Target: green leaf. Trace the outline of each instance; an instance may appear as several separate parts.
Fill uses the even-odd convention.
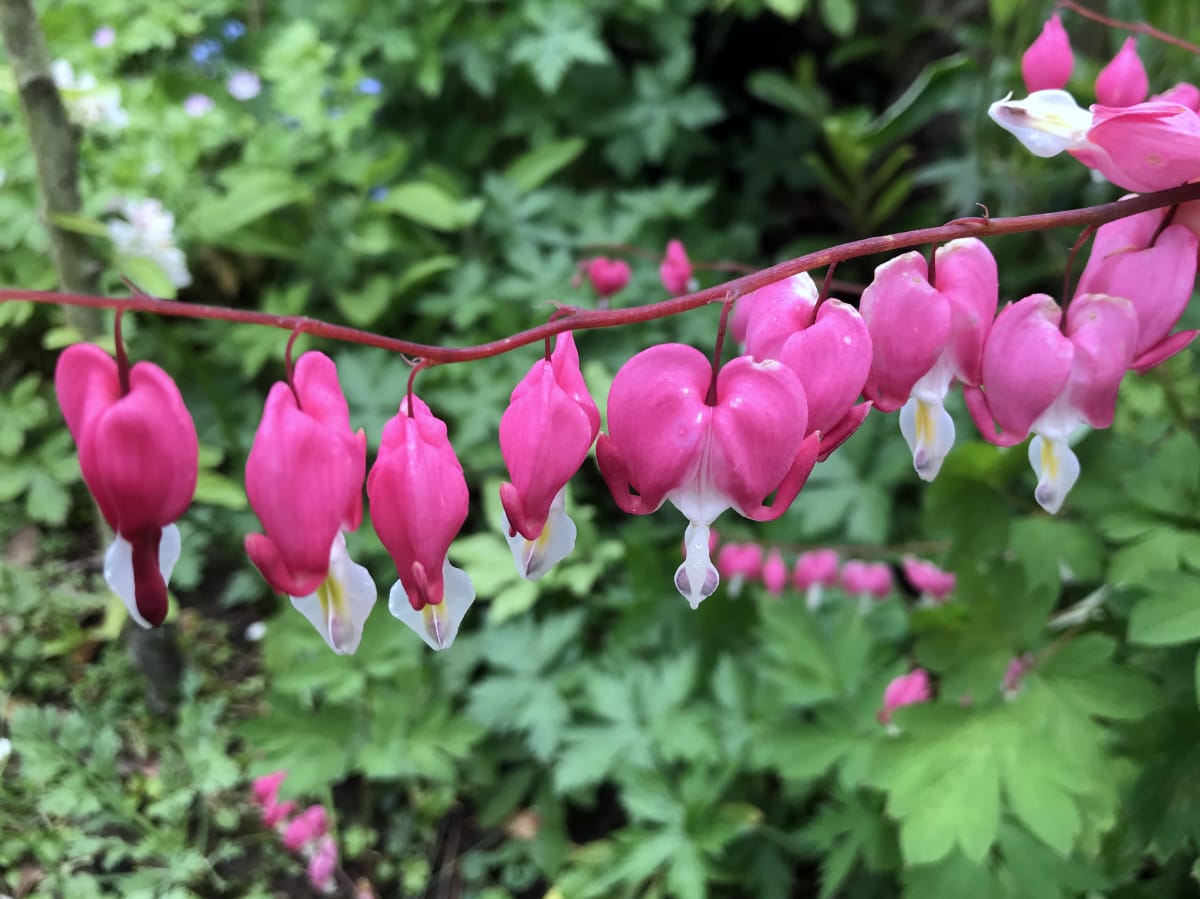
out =
[[[808,4],[809,0],[766,0],[766,7],[781,17],[790,20],[795,20],[804,12]]]
[[[389,191],[388,195],[377,203],[376,207],[384,211],[398,214],[416,223],[436,230],[449,231],[459,230],[473,223],[482,210],[482,200],[459,201],[437,184],[427,181],[411,181],[396,186]]]
[[[208,199],[194,210],[189,223],[202,240],[218,241],[282,208],[298,203],[311,202],[311,192],[303,183],[287,172],[276,170],[250,170],[230,177],[230,189],[224,196]]]
[[[610,61],[609,51],[597,35],[598,23],[588,13],[586,7],[578,7],[566,1],[529,7],[527,18],[536,30],[524,32],[513,44],[511,52],[512,59],[527,66],[543,93],[550,94],[558,90],[565,76],[572,66],[579,63],[601,64]]]
[[[579,136],[542,144],[535,147],[516,159],[505,171],[505,177],[512,181],[521,192],[526,193],[538,188],[559,171],[569,165],[583,152],[587,145],[587,141]]]
[[[50,220],[56,227],[72,232],[105,239],[109,239],[109,232],[105,223],[85,215],[57,212],[50,215]]]
[[[115,263],[116,268],[137,287],[154,297],[162,299],[175,299],[178,290],[160,265],[152,258],[140,256],[119,256]]]
[[[856,26],[858,13],[855,0],[821,0],[820,4],[821,18],[829,28],[836,36],[844,38],[850,35]]]
[[[1187,642],[1200,638],[1200,576],[1181,572],[1155,574],[1149,579],[1146,591],[1150,594],[1139,601],[1130,612],[1128,637],[1131,642],[1149,645],[1173,645]]]

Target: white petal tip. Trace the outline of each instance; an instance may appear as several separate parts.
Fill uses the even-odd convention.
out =
[[[674,583],[679,592],[688,602],[692,609],[698,608],[701,602],[713,594],[719,585],[720,581],[718,571],[711,563],[709,554],[710,530],[708,525],[690,523],[685,533],[685,544],[686,556],[684,561],[677,569],[674,576]]]
[[[513,534],[507,515],[502,514],[502,531],[513,555],[517,569],[521,576],[531,581],[538,581],[559,562],[573,551],[577,536],[577,528],[565,511],[565,487],[556,496],[541,534],[535,540],[528,540],[519,533]]]
[[[469,576],[445,560],[443,567],[444,593],[442,602],[435,605],[425,605],[420,611],[413,609],[401,582],[397,581],[389,593],[389,612],[420,636],[431,649],[438,651],[449,648],[457,637],[462,621],[475,599],[474,586]]]
[[[329,571],[326,579],[315,592],[302,597],[289,597],[295,609],[306,617],[334,653],[340,655],[351,655],[356,652],[361,641],[364,625],[372,610],[377,598],[375,585],[366,568],[353,562],[347,553],[344,535],[339,532],[331,546]]]

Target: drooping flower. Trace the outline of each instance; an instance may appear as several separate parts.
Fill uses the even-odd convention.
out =
[[[807,551],[801,554],[797,560],[793,574],[793,583],[796,589],[805,593],[806,604],[809,609],[816,609],[821,605],[825,588],[837,584],[840,560],[837,550],[829,549]]]
[[[1010,699],[1016,696],[1021,689],[1024,676],[1036,666],[1036,658],[1030,653],[1025,653],[1012,659],[1003,677],[1001,685],[1001,692],[1005,697]]]
[[[167,582],[180,554],[180,537],[175,522],[184,514],[194,495],[198,474],[198,442],[194,423],[173,380],[154,363],[139,362],[123,374],[116,361],[97,345],[79,344],[67,348],[59,357],[55,374],[56,395],[68,427],[78,447],[83,478],[115,536],[105,555],[104,579],[126,605],[132,618],[142,627],[160,626],[168,612]]]
[[[933,481],[955,440],[954,423],[943,404],[952,382],[978,385],[985,337],[995,315],[998,298],[998,274],[994,257],[980,240],[973,238],[952,241],[935,250],[936,285],[929,283],[926,259],[916,251],[901,254],[877,267],[874,280],[863,293],[861,307],[873,348],[870,373],[863,392],[881,412],[900,409],[900,429],[913,454],[914,467],[922,480]]]
[[[673,239],[668,242],[664,257],[659,267],[660,278],[666,290],[673,295],[685,294],[690,289],[693,273],[693,269],[682,241]]]
[[[1065,334],[1058,328],[1063,314],[1055,300],[1043,294],[1034,294],[1006,307],[997,318],[984,349],[982,388],[966,388],[967,406],[983,437],[994,444],[1008,447],[1020,442],[1031,432],[1036,435],[1029,447],[1029,459],[1039,479],[1034,499],[1047,511],[1055,514],[1078,477],[1079,464],[1067,441],[1082,424],[1104,429],[1111,424],[1120,383],[1133,358],[1138,332],[1137,315],[1128,299],[1092,294],[1077,296],[1068,307]]]
[[[251,505],[262,523],[265,534],[248,534],[244,542],[248,556],[272,588],[289,596],[293,606],[305,616],[336,654],[352,654],[357,650],[364,625],[376,601],[376,588],[367,570],[353,562],[346,551],[345,533],[356,530],[362,519],[362,487],[365,474],[366,437],[363,431],[351,432],[348,407],[338,381],[335,363],[321,352],[307,352],[296,362],[292,387],[281,381],[272,386],[246,465],[246,490]]]
[[[713,397],[708,396],[714,375],[710,362],[699,350],[674,343],[643,350],[626,363],[614,378],[608,402],[609,433],[599,435],[596,461],[620,509],[631,514],[650,514],[669,499],[689,521],[685,536],[687,557],[675,574],[676,587],[694,608],[715,591],[720,577],[709,557],[709,531],[714,520],[728,507],[753,520],[770,520],[782,514],[798,494],[817,457],[819,438],[806,435],[808,414],[803,388],[789,368],[772,360],[757,362],[746,355],[730,361],[718,372]],[[771,507],[764,504],[773,491],[777,494]]]
[[[738,302],[748,302],[745,341],[746,352],[759,360],[775,359],[783,363],[797,375],[803,387],[808,407],[808,431],[820,438],[819,460],[824,460],[860,426],[871,408],[869,403],[856,404],[871,366],[872,340],[859,310],[836,299],[826,300],[814,314],[818,298],[817,288],[806,272],[752,292]]]
[[[283,834],[282,841],[285,847],[292,852],[299,852],[309,845],[315,843],[328,834],[328,814],[322,805],[311,805],[296,815],[288,824]]]
[[[1098,228],[1087,265],[1080,279],[1076,294],[1102,294],[1129,299],[1138,318],[1138,333],[1131,368],[1143,373],[1179,352],[1197,336],[1197,330],[1170,333],[1186,309],[1195,285],[1199,241],[1191,229],[1183,224],[1171,224],[1158,233],[1167,211],[1158,209],[1110,222]]]
[[[593,289],[599,298],[610,297],[626,287],[629,282],[631,275],[630,267],[625,260],[602,257],[595,257],[581,264]]]
[[[174,235],[175,217],[156,199],[132,200],[127,199],[119,206],[123,219],[113,219],[106,226],[118,258],[144,258],[153,261],[176,288],[188,287],[192,282],[184,253],[176,246]]]
[[[1102,69],[1095,82],[1096,99],[1100,105],[1110,107],[1127,107],[1140,103],[1146,99],[1149,89],[1149,82],[1147,74],[1136,48],[1136,37],[1129,36],[1113,59]],[[1053,87],[1061,87],[1064,85],[1049,85]]]
[[[267,775],[260,776],[253,781],[252,790],[256,804],[259,806],[264,825],[273,829],[282,825],[297,807],[294,801],[279,802],[279,789],[287,774],[286,770],[280,770]]]
[[[777,596],[782,594],[788,583],[788,567],[784,561],[779,548],[773,548],[768,554],[762,569],[762,578],[764,586],[769,594]]]
[[[1040,90],[1064,88],[1068,82],[1073,68],[1074,59],[1069,39],[1058,14],[1054,13],[1044,25],[1040,34],[1022,56],[1021,69],[1024,82],[1028,93]]]
[[[502,416],[499,429],[500,447],[512,480],[499,488],[504,511],[503,528],[521,575],[535,581],[574,549],[576,527],[565,511],[565,486],[586,458],[600,428],[600,415],[582,376],[573,336],[570,331],[559,334],[550,360],[538,360],[512,392],[510,404]]]
[[[395,564],[399,577],[389,593],[389,612],[416,632],[433,650],[447,649],[455,640],[462,620],[474,600],[476,594],[470,576],[450,563],[446,552],[467,518],[469,497],[463,470],[449,441],[445,423],[433,415],[428,406],[413,394],[401,401],[398,413],[385,425],[380,450],[367,481],[372,523]]]
[[[331,892],[336,886],[335,874],[338,863],[338,851],[336,845],[331,836],[327,836],[322,839],[309,861],[307,873],[311,886],[318,891],[325,893]]]
[[[1006,98],[991,105],[988,115],[1038,157],[1050,157],[1065,151],[1118,186],[1138,193],[1166,189],[1200,178],[1200,115],[1193,108],[1173,102],[1150,101],[1123,108],[1095,106],[1089,111],[1080,108],[1068,92],[1058,90],[1037,91],[1019,102]]]
[[[928,702],[932,696],[931,686],[928,672],[921,668],[916,668],[908,674],[896,677],[886,687],[883,698],[883,706],[877,716],[882,723],[889,724],[896,709],[910,705]]]
[[[874,563],[858,560],[849,560],[843,566],[840,578],[842,587],[847,593],[884,600],[891,592],[893,583],[891,568],[885,563]]]
[[[911,586],[924,596],[935,602],[943,602],[952,594],[956,586],[957,579],[954,573],[943,570],[932,562],[912,555],[905,555],[902,559],[902,568],[905,577]]]

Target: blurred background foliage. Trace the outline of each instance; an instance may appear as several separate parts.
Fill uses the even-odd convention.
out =
[[[77,338],[56,309],[5,304],[0,375],[0,731],[13,750],[0,764],[0,893],[76,897],[304,895],[303,868],[260,823],[246,796],[250,776],[286,767],[285,792],[329,806],[346,873],[378,896],[584,897],[1152,897],[1192,895],[1200,816],[1196,640],[1200,638],[1200,383],[1194,350],[1124,387],[1116,427],[1082,440],[1083,479],[1057,519],[1037,511],[1023,454],[980,444],[958,407],[960,442],[934,486],[918,484],[895,422],[878,415],[816,473],[790,513],[763,527],[726,515],[721,536],[797,551],[815,545],[892,563],[911,545],[960,576],[953,603],[925,608],[903,587],[868,608],[835,591],[815,613],[792,591],[777,600],[754,583],[690,612],[671,587],[683,523],[671,510],[640,520],[619,515],[590,461],[571,487],[581,529],[576,553],[535,588],[517,577],[498,529],[498,415],[539,348],[422,374],[421,392],[449,427],[473,490],[473,515],[450,555],[474,577],[481,597],[453,651],[435,656],[377,607],[357,656],[336,658],[245,562],[240,537],[257,526],[239,483],[267,386],[283,374],[281,332],[143,317],[129,323],[131,356],[156,360],[180,382],[204,446],[198,499],[183,523],[185,554],[173,581],[179,670],[148,675],[179,682],[169,710],[153,709],[120,606],[103,589],[93,513],[52,394],[53,351]],[[972,215],[1046,212],[1115,197],[1071,159],[1035,160],[985,119],[986,104],[1020,87],[1019,57],[1051,10],[1049,4],[870,0],[402,0],[398,2],[49,0],[37,4],[53,55],[119,90],[128,125],[87,129],[80,168],[85,210],[70,226],[93,236],[110,293],[125,273],[152,293],[175,293],[153,261],[116,257],[105,224],[125,200],[157,199],[172,213],[194,282],[178,299],[303,314],[433,343],[479,343],[543,321],[556,303],[590,304],[575,267],[601,243],[639,248],[625,305],[663,299],[655,262],[668,238],[682,238],[694,260],[763,265],[835,242]],[[0,81],[0,283],[53,289],[30,152],[10,78]],[[403,391],[408,365],[378,350],[320,345],[337,359],[354,426],[365,426],[373,450]],[[586,376],[601,405],[614,371],[637,350],[666,339],[711,346],[715,309],[578,338]],[[1059,288],[1073,232],[995,239],[1004,300]],[[885,684],[917,663],[937,675],[938,701],[898,712],[899,737],[875,720]],[[1066,14],[1077,57],[1073,88],[1081,99],[1124,36]],[[1200,40],[1200,11],[1176,0],[1113,0],[1105,11]],[[1138,44],[1156,91],[1200,75],[1197,58],[1145,38]],[[382,587],[392,580],[387,556],[366,527],[350,543]],[[1028,652],[1036,662],[1015,692],[1000,690],[1010,660]],[[841,266],[838,279],[865,285],[880,257]],[[237,100],[225,85],[235,73],[257,75],[261,91]],[[193,93],[213,100],[201,115],[184,107]]]

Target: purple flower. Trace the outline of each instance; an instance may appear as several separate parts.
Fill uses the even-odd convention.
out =
[[[97,29],[92,36],[92,44],[98,48],[109,48],[114,44],[116,36],[115,30],[112,26],[106,25]]]
[[[262,85],[258,75],[248,70],[240,69],[231,74],[225,83],[230,94],[239,101],[251,100],[260,94]]]
[[[193,93],[186,98],[183,105],[184,110],[189,117],[196,118],[202,117],[214,108],[214,101],[207,95],[200,93]]]
[[[381,201],[387,197],[389,193],[388,187],[384,186],[375,186],[369,192],[369,197],[372,201],[377,202]]]
[[[235,41],[244,35],[246,31],[246,27],[242,22],[235,20],[228,20],[222,26],[222,33],[227,40],[231,41]]]
[[[356,86],[356,91],[362,94],[369,95],[377,95],[381,93],[383,89],[382,83],[378,80],[371,77],[365,77],[360,80]]]
[[[205,64],[221,54],[221,44],[214,39],[206,39],[196,43],[193,47],[191,53],[193,61],[198,64]]]

